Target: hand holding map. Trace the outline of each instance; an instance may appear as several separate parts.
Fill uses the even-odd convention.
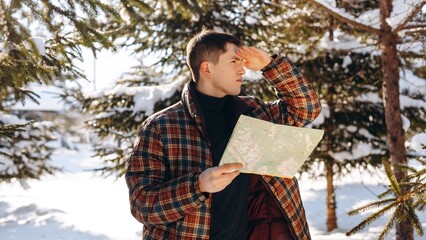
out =
[[[296,127],[276,124],[242,115],[241,115],[235,127],[221,160],[220,165],[228,163],[241,163],[245,165],[240,171],[244,173],[252,173],[256,174],[292,178],[297,172],[306,160],[322,138],[324,131],[322,130]]]

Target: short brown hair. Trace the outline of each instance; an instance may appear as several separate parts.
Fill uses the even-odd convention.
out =
[[[203,29],[200,33],[196,34],[189,42],[186,49],[186,58],[187,64],[191,71],[193,79],[196,83],[200,77],[200,66],[203,61],[208,61],[217,64],[219,60],[220,55],[226,52],[226,43],[232,43],[238,46],[242,46],[240,40],[234,36],[226,33],[219,33],[209,30]]]

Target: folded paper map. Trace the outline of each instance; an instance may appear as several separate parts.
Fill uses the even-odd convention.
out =
[[[220,165],[228,163],[243,163],[244,167],[240,171],[246,173],[292,178],[298,171],[322,138],[324,131],[322,130],[297,127],[276,124],[243,115],[241,115],[235,127],[221,160]]]

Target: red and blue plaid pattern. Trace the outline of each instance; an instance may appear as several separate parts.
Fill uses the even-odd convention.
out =
[[[198,189],[198,175],[206,169],[212,166],[212,156],[210,143],[204,134],[204,122],[193,98],[191,87],[193,83],[188,83],[182,94],[182,101],[151,116],[140,126],[139,137],[134,146],[134,150],[129,160],[126,175],[126,181],[129,188],[131,211],[135,218],[144,224],[143,239],[209,239],[211,200]],[[263,74],[270,84],[276,88],[279,100],[269,103],[253,97],[234,97],[240,102],[250,107],[249,116],[281,124],[300,126],[306,125],[315,119],[321,111],[321,107],[317,95],[309,86],[306,80],[295,66],[286,57],[278,56],[264,70]],[[276,197],[288,219],[295,239],[310,239],[310,234],[296,179],[284,179],[275,177],[263,176],[271,191]]]

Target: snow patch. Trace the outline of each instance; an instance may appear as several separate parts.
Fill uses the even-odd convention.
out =
[[[343,60],[342,67],[345,68],[349,65],[352,64],[352,60],[350,56],[346,55]]]
[[[36,49],[40,55],[45,56],[46,54],[45,40],[41,37],[33,37],[29,39],[29,40],[33,42],[33,43],[36,48]]]
[[[116,85],[112,90],[107,90],[99,91],[91,93],[85,93],[85,98],[103,98],[106,96],[120,96],[124,95],[129,96],[133,96],[134,104],[133,113],[140,112],[145,112],[145,115],[149,115],[153,114],[155,104],[159,101],[163,101],[169,98],[181,87],[185,80],[184,77],[167,84],[163,84],[156,86],[149,86],[131,87],[125,86],[121,84]],[[96,116],[97,118],[102,117],[108,116],[115,113],[106,113]],[[113,110],[123,111],[129,109],[115,109]]]
[[[359,23],[376,29],[380,29],[380,10],[376,9],[370,10],[363,13],[359,17],[354,16],[347,12],[343,9],[336,6],[336,1],[332,0],[314,0],[318,3],[343,17]],[[421,1],[417,0],[399,0],[397,1],[393,0],[393,6],[392,11],[390,17],[386,19],[387,23],[394,29],[395,29],[407,19],[412,13]]]
[[[371,145],[372,144],[366,143],[361,141],[355,145],[354,146],[352,150],[353,151],[345,151],[334,153],[336,152],[329,151],[330,156],[336,160],[342,162],[346,160],[353,160],[361,158],[369,155],[380,154],[384,153],[382,150],[378,149],[373,149]]]
[[[410,124],[410,120],[402,114],[401,115],[402,123],[402,127],[405,132],[407,132],[408,128],[409,130]]]
[[[418,155],[422,156],[426,156],[426,133],[420,133],[415,135],[411,138],[411,142],[409,145]]]
[[[361,102],[379,103],[382,103],[383,101],[378,95],[378,94],[373,92],[370,92],[362,94],[361,95],[356,97],[355,100]]]

